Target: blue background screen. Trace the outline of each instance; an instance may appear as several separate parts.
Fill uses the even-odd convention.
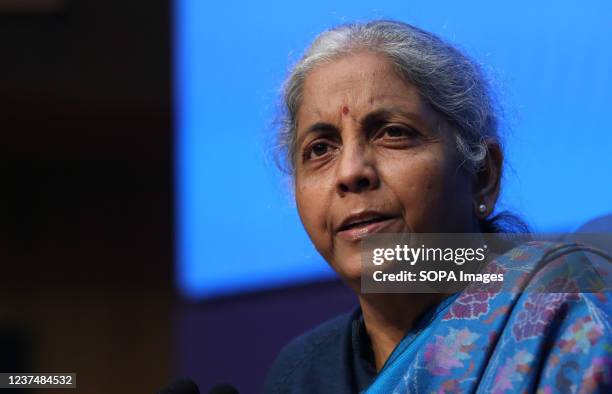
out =
[[[571,231],[592,218],[611,211],[612,190],[612,80],[609,73],[612,68],[612,3],[603,0],[579,3],[572,1],[538,2],[519,0],[511,2],[350,1],[268,2],[230,2],[177,0],[175,14],[175,74],[177,209],[177,278],[180,291],[191,300],[331,277],[332,272],[311,245],[298,219],[289,184],[276,168],[267,148],[274,135],[273,124],[280,86],[288,70],[319,31],[344,22],[386,18],[402,20],[435,33],[460,47],[483,65],[495,81],[506,112],[506,153],[508,161],[499,208],[519,213],[537,231]]]

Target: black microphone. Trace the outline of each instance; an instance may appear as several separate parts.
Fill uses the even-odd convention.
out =
[[[238,390],[233,386],[229,384],[219,384],[215,386],[209,391],[209,394],[239,394]]]
[[[169,384],[160,390],[157,394],[200,394],[200,391],[196,383],[190,379],[186,378],[181,378],[173,381]]]

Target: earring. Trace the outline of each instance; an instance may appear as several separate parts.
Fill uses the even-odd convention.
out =
[[[487,208],[485,204],[480,204],[478,207],[478,209],[479,213],[484,214],[487,210]]]

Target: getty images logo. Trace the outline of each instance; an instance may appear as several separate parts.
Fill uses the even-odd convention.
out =
[[[373,249],[372,263],[378,267],[388,261],[397,261],[409,263],[413,267],[418,261],[429,262],[427,261],[448,262],[452,262],[459,266],[467,262],[481,262],[485,260],[488,247],[486,244],[479,248],[453,248],[425,247],[425,245],[415,248],[405,245],[397,245],[393,248],[377,248]]]

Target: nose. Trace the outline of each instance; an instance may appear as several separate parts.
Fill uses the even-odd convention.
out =
[[[342,197],[349,193],[359,193],[378,188],[380,181],[375,166],[368,154],[367,148],[360,143],[355,143],[351,144],[345,144],[342,148],[337,169],[336,191]]]

